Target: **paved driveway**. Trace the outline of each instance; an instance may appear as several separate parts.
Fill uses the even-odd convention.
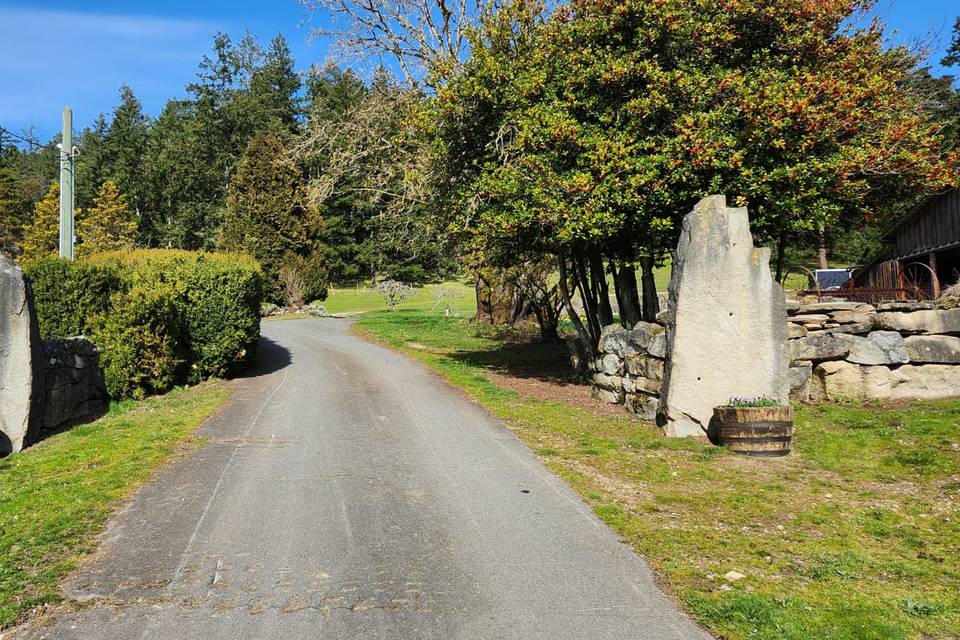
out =
[[[70,580],[66,590],[81,605],[43,625],[18,630],[16,637],[80,638],[94,640],[137,638],[184,640],[293,638],[370,639],[572,639],[688,640],[708,638],[656,588],[646,565],[608,529],[501,424],[410,360],[351,336],[347,320],[265,322],[258,369],[234,384],[234,399],[200,429],[209,441],[194,455],[164,468],[112,521],[96,559]]]

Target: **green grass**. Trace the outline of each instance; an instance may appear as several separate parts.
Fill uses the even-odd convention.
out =
[[[419,288],[411,297],[400,304],[397,309],[430,309],[437,300],[435,291],[443,289],[454,291],[457,297],[451,301],[451,313],[463,316],[473,314],[475,307],[474,289],[471,281],[464,280],[432,284]],[[387,307],[383,299],[374,293],[366,286],[355,287],[331,288],[326,300],[322,302],[330,314],[341,314],[352,315],[372,311],[386,311]],[[441,311],[444,307],[438,306]]]
[[[58,584],[95,546],[95,537],[116,507],[168,457],[176,445],[190,437],[194,429],[228,397],[227,385],[215,382],[137,402],[115,403],[104,417],[48,438],[25,451],[0,459],[0,630],[21,619],[32,608],[61,599]]]
[[[895,407],[830,405],[796,408],[796,454],[780,460],[742,458],[701,442],[662,438],[656,428],[625,416],[602,415],[582,408],[520,396],[491,382],[490,371],[535,375],[537,346],[523,343],[523,335],[470,324],[430,313],[423,306],[395,313],[375,312],[363,316],[356,329],[421,361],[470,394],[508,425],[545,463],[591,504],[598,516],[650,561],[671,593],[700,622],[720,638],[763,640],[850,639],[960,639],[960,401],[924,402]],[[746,576],[729,582],[723,576],[733,570]]]

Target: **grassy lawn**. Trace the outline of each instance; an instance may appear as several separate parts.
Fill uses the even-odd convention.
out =
[[[143,401],[115,403],[107,415],[95,422],[78,426],[49,438],[23,452],[0,459],[0,630],[14,623],[31,608],[61,599],[57,584],[96,546],[96,536],[118,504],[166,460],[177,444],[189,438],[195,428],[228,397],[228,387],[222,383],[212,382]]]
[[[627,417],[534,398],[494,384],[493,372],[530,376],[535,346],[511,343],[516,338],[421,309],[367,314],[356,330],[404,352],[430,366],[506,422],[544,462],[592,505],[594,512],[651,562],[667,589],[701,623],[720,638],[781,640],[820,639],[878,640],[960,638],[960,401],[926,402],[895,407],[830,405],[797,408],[796,454],[781,460],[751,460],[696,441],[663,439],[654,427]]]
[[[399,305],[397,309],[430,309],[437,302],[437,290],[446,290],[454,293],[455,297],[450,300],[452,314],[461,316],[472,315],[475,310],[475,302],[473,284],[469,279],[428,285],[417,289],[416,293]],[[330,314],[352,315],[370,311],[385,311],[387,307],[383,299],[370,291],[369,287],[358,287],[331,288],[327,299],[322,303]],[[437,309],[444,310],[441,305]]]

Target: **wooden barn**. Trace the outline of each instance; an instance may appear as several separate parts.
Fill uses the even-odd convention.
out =
[[[883,236],[884,249],[872,260],[853,274],[853,287],[891,290],[890,298],[924,297],[929,298],[939,297],[941,289],[960,281],[960,188],[930,198],[911,212]]]

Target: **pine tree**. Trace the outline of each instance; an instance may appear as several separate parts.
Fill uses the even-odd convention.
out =
[[[75,194],[77,206],[81,208],[87,208],[93,205],[93,200],[97,193],[98,187],[107,176],[108,170],[105,151],[106,139],[109,127],[105,117],[103,113],[99,114],[92,127],[84,129],[79,138],[79,145],[80,153],[76,160],[76,175]]]
[[[29,224],[23,228],[23,239],[20,246],[21,251],[20,262],[24,264],[43,258],[56,256],[59,246],[59,204],[60,192],[59,183],[53,182],[42,200],[36,205]]]
[[[302,102],[300,95],[302,84],[299,76],[294,68],[294,64],[288,44],[281,34],[272,40],[265,54],[263,64],[254,71],[249,88],[249,100],[254,103],[254,109],[262,114],[261,117],[273,128],[278,128],[280,133],[295,133],[302,114]]]
[[[259,261],[265,273],[267,297],[275,302],[286,302],[280,278],[281,268],[295,266],[304,272],[307,288],[302,294],[307,301],[326,296],[326,282],[319,239],[322,223],[318,214],[307,203],[299,169],[287,155],[280,141],[275,135],[267,133],[254,136],[237,165],[229,187],[226,216],[221,233],[220,244],[224,249],[245,252]]]
[[[10,255],[15,253],[16,246],[22,237],[23,226],[27,220],[30,209],[30,202],[23,196],[23,186],[12,168],[0,167],[0,250]]]
[[[109,251],[133,248],[137,227],[137,222],[128,207],[126,199],[114,182],[107,180],[101,186],[95,198],[93,207],[79,217],[77,228],[79,242],[78,253],[82,256]]]
[[[112,120],[103,142],[103,161],[106,169],[100,179],[108,178],[114,181],[122,192],[128,195],[131,207],[137,211],[143,210],[146,197],[145,188],[145,155],[150,123],[148,118],[143,114],[141,104],[128,85],[123,85],[120,90],[120,105],[115,109]]]
[[[953,36],[951,45],[947,51],[946,55],[941,62],[944,66],[955,66],[960,65],[960,16],[956,20],[953,30]]]

